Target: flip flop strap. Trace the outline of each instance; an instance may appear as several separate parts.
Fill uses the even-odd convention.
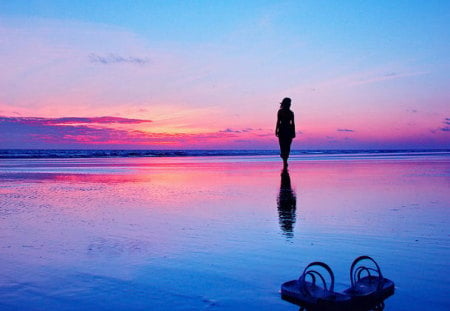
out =
[[[371,275],[370,271],[377,272],[379,282],[378,283],[378,289],[382,288],[382,284],[383,276],[380,268],[376,261],[372,258],[364,255],[359,257],[354,260],[351,266],[350,272],[351,286],[354,287],[357,280],[361,279],[361,273],[363,272],[367,272],[370,277]],[[376,267],[376,269],[370,268],[371,267],[362,266],[362,265],[355,269],[356,265],[363,260],[368,260],[372,262],[373,262]]]
[[[377,270],[370,267],[362,266],[360,266],[355,270],[354,275],[355,275],[357,280],[361,279],[361,274],[364,272],[366,272],[370,278],[371,276],[371,271],[378,273],[378,271]]]
[[[324,278],[318,271],[314,270],[310,270],[306,272],[305,277],[305,279],[307,275],[311,276],[311,277],[313,281],[313,285],[317,284],[316,283],[316,276],[320,278],[322,282],[323,287],[326,291],[327,289],[326,282]],[[304,286],[309,295],[310,293],[307,287],[305,286]],[[307,283],[303,282],[303,286],[304,285]]]
[[[329,292],[333,292],[334,290],[334,274],[330,267],[324,263],[322,262],[313,262],[306,266],[303,272],[298,281],[301,288],[305,290],[310,296],[311,294],[306,286],[306,282],[305,280],[306,276],[310,276],[313,281],[314,286],[316,282],[316,277],[320,278],[323,284],[325,290]],[[325,269],[328,273],[330,277],[331,283],[330,281],[330,286],[327,287],[327,284],[324,277],[323,278],[322,274],[315,270],[309,268],[313,267],[315,266],[319,266]]]

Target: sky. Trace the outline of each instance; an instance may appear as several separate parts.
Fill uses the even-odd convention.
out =
[[[275,149],[279,146],[274,130],[279,104],[284,97],[291,97],[297,133],[293,149],[450,149],[450,1],[391,1],[385,0],[369,1],[224,1],[66,1],[0,0],[0,148],[191,149]]]

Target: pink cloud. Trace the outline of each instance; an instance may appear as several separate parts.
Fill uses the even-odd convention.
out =
[[[156,148],[160,147],[171,148],[230,148],[234,144],[241,144],[244,138],[252,141],[254,146],[264,147],[269,140],[260,136],[261,130],[246,129],[232,132],[228,131],[220,131],[201,133],[184,133],[148,132],[134,129],[112,128],[109,124],[138,124],[152,121],[146,120],[121,118],[113,117],[96,117],[82,118],[74,117],[52,118],[24,117],[0,117],[0,132],[11,134],[0,138],[0,142],[7,148],[71,148],[103,146],[103,148],[110,147],[147,147]]]
[[[30,124],[52,125],[65,124],[110,124],[114,123],[127,124],[135,124],[146,123],[153,122],[150,120],[135,119],[116,117],[107,116],[101,117],[71,117],[53,118],[31,117],[0,117],[0,122],[14,122]]]

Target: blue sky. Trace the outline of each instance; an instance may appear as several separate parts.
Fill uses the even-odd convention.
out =
[[[300,134],[295,143],[296,148],[422,148],[450,148],[446,119],[450,117],[448,106],[450,78],[450,1],[136,1],[0,1],[1,62],[0,68],[4,74],[0,79],[0,116],[40,117],[49,118],[110,116],[154,121],[145,128],[130,129],[153,135],[180,135],[184,137],[176,147],[195,147],[186,135],[201,135],[202,147],[247,148],[243,141],[251,141],[254,148],[276,148],[276,141],[271,137],[277,105],[284,96],[291,96]],[[240,133],[221,141],[214,136],[227,129]],[[250,137],[246,128],[261,129],[260,133]],[[350,129],[354,132],[343,132],[336,129]],[[215,139],[207,141],[208,134]]]

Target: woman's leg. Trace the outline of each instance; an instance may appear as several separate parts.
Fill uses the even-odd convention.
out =
[[[292,139],[290,138],[285,138],[281,137],[279,138],[280,152],[280,156],[283,160],[285,165],[287,164],[287,160],[289,156],[290,152],[291,142],[292,144]]]

